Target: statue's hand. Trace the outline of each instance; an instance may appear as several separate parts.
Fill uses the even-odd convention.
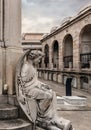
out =
[[[50,86],[46,84],[41,83],[41,88],[44,89],[48,89],[49,91],[50,87]]]

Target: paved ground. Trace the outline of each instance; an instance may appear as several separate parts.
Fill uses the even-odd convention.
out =
[[[80,111],[58,111],[59,115],[63,117],[72,121],[73,126],[75,129],[76,130],[91,130],[91,109],[87,110],[89,109]],[[65,88],[64,86],[51,81],[48,81],[40,80],[50,85],[55,92],[56,90],[57,95],[64,96],[65,96]],[[88,93],[81,90],[73,89],[72,91],[72,95],[76,95],[83,96],[87,97],[87,106],[88,104],[91,108],[91,94]]]

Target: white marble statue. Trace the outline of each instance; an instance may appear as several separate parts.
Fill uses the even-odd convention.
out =
[[[38,63],[40,59],[44,56],[42,52],[38,51],[30,51],[26,53],[25,54],[21,60],[18,67],[17,72],[17,80],[16,80],[18,88],[17,89],[17,97],[20,105],[23,110],[31,122],[32,122],[47,130],[72,130],[72,126],[70,121],[63,118],[58,117],[57,112],[57,108],[56,110],[57,105],[55,92],[50,89],[50,86],[46,84],[41,82],[38,80],[36,68],[34,66]]]

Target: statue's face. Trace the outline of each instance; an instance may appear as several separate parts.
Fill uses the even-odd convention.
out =
[[[34,59],[39,57],[41,56],[42,58],[44,56],[43,52],[42,52],[38,50],[32,50],[29,55],[31,59],[32,57]]]
[[[29,55],[28,58],[34,62],[32,63],[38,64],[39,63],[41,58],[44,56],[43,52],[36,50],[32,50]]]
[[[32,55],[36,57],[43,56],[44,56],[43,52],[38,50],[33,50],[29,53]]]

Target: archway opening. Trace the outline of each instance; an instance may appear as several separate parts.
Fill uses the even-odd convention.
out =
[[[91,25],[86,25],[82,30],[80,36],[81,49],[80,50],[80,56],[81,68],[89,68],[90,67],[91,55]]]
[[[69,33],[66,37],[65,35],[64,42],[64,55],[63,59],[64,63],[64,68],[68,68],[71,67],[72,69],[73,65],[73,39],[71,35]]]
[[[49,47],[46,43],[44,50],[45,55],[44,60],[45,68],[48,68],[49,66]]]
[[[58,41],[56,39],[53,44],[53,59],[52,57],[53,63],[53,68],[59,68],[59,48]]]

